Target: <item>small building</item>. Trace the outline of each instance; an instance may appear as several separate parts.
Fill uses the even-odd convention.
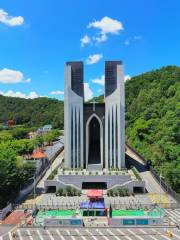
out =
[[[7,130],[8,129],[8,125],[3,123],[1,124],[0,125],[0,130]]]
[[[7,125],[9,129],[13,128],[15,123],[14,120],[11,119],[7,121]]]
[[[42,126],[44,127],[39,128],[37,132],[40,134],[44,134],[51,131],[52,129],[52,125],[51,124],[47,124],[47,125]]]

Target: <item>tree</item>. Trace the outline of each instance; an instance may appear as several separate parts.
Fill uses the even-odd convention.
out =
[[[47,133],[43,135],[43,138],[44,142],[45,142],[50,145],[54,139],[55,140],[58,136],[59,138],[60,132],[57,130],[53,130],[49,132],[47,132]]]
[[[0,144],[0,196],[0,208],[4,207],[7,203],[9,201],[13,201],[18,194],[20,188],[29,178],[33,176],[35,169],[35,167],[31,164],[27,163],[23,163],[23,159],[18,157],[17,159],[17,154],[15,150],[11,148],[7,148],[5,144]]]
[[[8,131],[0,131],[0,142],[4,142],[12,140],[13,138],[12,134]]]

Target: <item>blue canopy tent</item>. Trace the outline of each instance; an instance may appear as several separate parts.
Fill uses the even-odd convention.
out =
[[[81,202],[80,205],[80,209],[82,210],[83,214],[83,216],[103,216],[107,215],[105,213],[105,206],[104,202]]]

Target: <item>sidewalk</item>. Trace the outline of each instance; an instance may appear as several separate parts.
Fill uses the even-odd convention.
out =
[[[44,181],[47,180],[47,179],[53,170],[55,170],[60,164],[61,166],[62,161],[64,158],[64,151],[62,151],[56,158],[53,162],[49,168],[46,172],[42,179],[40,180],[36,187],[38,192],[38,189],[42,191],[44,190]]]

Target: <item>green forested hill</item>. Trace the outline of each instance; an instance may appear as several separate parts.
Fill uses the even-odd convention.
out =
[[[9,119],[13,119],[16,123],[17,124],[24,124],[30,126],[38,126],[51,123],[55,127],[57,127],[62,128],[64,123],[63,124],[64,118],[63,116],[64,112],[63,105],[63,101],[58,101],[60,100],[46,98],[28,99],[17,98],[9,97],[5,97],[0,95],[0,123],[5,122]]]
[[[158,172],[162,165],[163,173],[165,178],[177,192],[180,192],[180,67],[174,66],[169,66],[137,76],[126,82],[125,86],[126,104],[126,141],[132,146],[148,160],[150,160]],[[63,127],[63,102],[54,99],[42,98],[31,100],[16,98],[12,98],[0,96],[0,122],[10,119],[14,119],[18,124],[35,125],[40,125],[48,123],[52,123],[56,127]],[[103,102],[103,96],[95,99],[97,101]]]
[[[159,172],[161,165],[163,174],[165,178],[177,192],[180,192],[180,67],[172,66],[168,66],[155,71],[153,71],[134,77],[129,81],[127,81],[125,86],[126,92],[126,141],[131,145],[145,157],[145,159],[150,160],[157,170]]]

